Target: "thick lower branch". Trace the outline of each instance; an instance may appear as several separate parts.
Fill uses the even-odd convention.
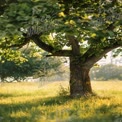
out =
[[[107,47],[103,48],[103,50],[98,56],[94,53],[93,55],[89,56],[90,51],[89,50],[84,54],[83,58],[85,58],[86,59],[84,64],[87,65],[89,65],[91,67],[98,61],[107,53],[116,48],[120,47],[120,45],[116,43],[117,44],[115,44],[111,47]],[[87,57],[89,58],[86,58]]]
[[[53,47],[48,45],[41,40],[38,36],[39,35],[35,35],[31,37],[31,38],[36,45],[37,45],[44,50],[48,52],[51,52],[52,53],[54,49]]]
[[[39,35],[33,35],[31,38],[36,45],[37,45],[44,50],[52,54],[52,56],[68,56],[68,57],[72,55],[72,54],[71,50],[57,50],[56,52],[55,48],[43,42],[38,36]]]

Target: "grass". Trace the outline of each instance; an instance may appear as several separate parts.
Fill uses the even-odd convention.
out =
[[[112,81],[106,82],[102,81],[104,82],[92,82],[92,86],[94,90],[95,93],[97,93],[97,96],[89,97],[91,98],[87,98],[81,97],[83,98],[72,99],[68,96],[60,96],[58,95],[60,87],[60,85],[61,85],[66,88],[68,87],[68,82],[57,82],[49,83],[44,85],[40,83],[1,83],[0,86],[0,122],[122,122],[122,82],[114,82]]]

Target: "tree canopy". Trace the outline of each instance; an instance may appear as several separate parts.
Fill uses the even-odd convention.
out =
[[[0,24],[0,46],[3,50],[7,47],[13,47],[18,46],[20,47],[29,42],[32,38],[29,37],[30,32],[27,30],[32,30],[43,40],[41,41],[47,44],[42,46],[34,42],[38,45],[45,50],[49,52],[53,53],[53,55],[57,55],[68,56],[73,54],[71,53],[82,53],[83,57],[89,59],[94,56],[103,54],[102,56],[107,52],[112,49],[121,46],[122,42],[121,29],[121,1],[113,0],[115,1],[108,1],[104,0],[104,1],[99,0],[99,1],[92,0],[74,1],[75,0],[70,1],[60,0],[56,1],[34,0],[9,0],[7,1],[1,1]],[[72,42],[67,41],[72,37],[79,41]],[[65,46],[69,47],[70,49],[62,51]],[[0,54],[5,56],[5,51]],[[6,48],[11,52],[11,49]],[[79,42],[80,47],[77,46]],[[77,43],[74,46],[73,43]],[[50,38],[46,37],[50,36]],[[72,47],[72,51],[70,50]],[[80,50],[77,49],[80,48]]]

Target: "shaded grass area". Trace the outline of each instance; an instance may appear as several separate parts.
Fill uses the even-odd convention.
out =
[[[53,82],[55,83],[50,83],[41,87],[39,83],[21,83],[1,84],[0,87],[0,122],[99,122],[118,122],[122,121],[122,97],[121,99],[122,93],[122,82],[115,82],[117,83],[111,82],[93,82],[92,85],[94,89],[94,91],[99,94],[96,96],[92,96],[88,98],[85,97],[73,99],[68,96],[58,96],[57,93],[58,93],[60,84],[66,88],[68,87],[68,83],[66,82]]]

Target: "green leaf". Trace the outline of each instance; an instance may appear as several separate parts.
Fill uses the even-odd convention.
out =
[[[108,34],[111,36],[109,37],[115,36],[114,32],[112,31],[108,31]]]

